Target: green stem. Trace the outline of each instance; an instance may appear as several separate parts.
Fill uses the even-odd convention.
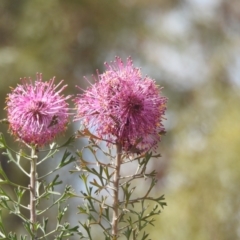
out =
[[[36,147],[32,147],[31,156],[31,160],[30,179],[30,219],[32,226],[31,228],[32,232],[32,239],[35,239],[36,232],[35,225],[37,221],[36,208],[36,185],[37,171],[36,167],[38,158],[36,154]]]
[[[122,145],[118,143],[116,146],[117,148],[116,158],[114,175],[113,178],[113,188],[114,186],[113,195],[113,207],[112,226],[112,230],[113,240],[116,240],[118,237],[118,215],[119,201],[118,196],[119,198],[119,186],[120,172],[122,153]]]

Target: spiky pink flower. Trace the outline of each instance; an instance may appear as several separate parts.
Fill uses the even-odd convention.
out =
[[[63,86],[59,91],[57,89],[63,81],[56,85],[54,83],[55,77],[45,82],[42,81],[42,74],[37,74],[37,80],[33,83],[30,77],[28,82],[27,78],[22,79],[22,84],[17,85],[7,97],[7,110],[10,132],[18,138],[28,144],[41,146],[52,141],[56,135],[64,131],[68,122],[69,110],[66,100],[71,96],[66,97],[60,94],[65,89],[67,85]]]
[[[94,84],[81,95],[79,95],[74,99],[77,109],[77,114],[74,120],[82,120],[83,124],[88,128],[93,128],[98,136],[114,143],[121,143],[125,151],[136,151],[141,152],[148,151],[160,141],[160,133],[165,132],[162,123],[163,116],[165,112],[167,99],[159,94],[162,88],[157,86],[155,82],[149,77],[142,77],[140,69],[134,67],[130,57],[125,65],[120,58],[116,56],[116,61],[110,65],[105,63],[107,71],[102,74],[98,74],[98,81]]]

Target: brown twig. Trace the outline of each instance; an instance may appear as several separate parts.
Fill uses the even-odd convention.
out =
[[[120,172],[122,153],[122,146],[119,142],[117,145],[116,143],[117,151],[115,165],[115,169],[113,178],[113,188],[114,186],[113,195],[113,207],[112,226],[112,230],[113,240],[116,240],[118,237],[118,215],[119,201],[118,196],[119,198],[119,186]]]
[[[32,227],[31,229],[34,236],[33,235],[33,239],[35,239],[35,233],[36,235],[35,227],[36,226],[34,226],[37,220],[36,209],[36,178],[37,172],[36,167],[37,159],[36,152],[36,148],[34,147],[32,148],[31,157],[31,161],[30,178],[30,222],[31,220]]]

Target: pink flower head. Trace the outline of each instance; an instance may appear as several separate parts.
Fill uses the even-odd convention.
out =
[[[70,96],[65,97],[59,94],[66,88],[67,85],[63,86],[59,91],[57,89],[63,81],[62,81],[57,85],[54,84],[55,77],[45,82],[42,81],[42,74],[37,74],[37,79],[34,84],[30,77],[28,82],[26,78],[23,79],[22,84],[13,89],[7,98],[7,110],[10,132],[18,138],[28,144],[36,144],[41,146],[52,141],[58,133],[62,132],[66,129],[69,113],[68,114],[69,109],[66,101]]]
[[[130,57],[125,65],[120,58],[116,56],[116,61],[110,65],[106,63],[107,71],[102,74],[98,75],[98,81],[85,91],[83,95],[78,95],[75,99],[77,110],[77,114],[74,120],[82,120],[83,124],[88,128],[94,128],[97,134],[100,138],[104,138],[113,143],[121,143],[125,151],[130,152],[133,150],[136,152],[142,152],[147,151],[156,146],[157,142],[160,141],[160,133],[164,132],[164,128],[161,122],[166,109],[166,105],[167,99],[159,94],[161,90],[151,78],[141,76],[140,69],[134,67]]]

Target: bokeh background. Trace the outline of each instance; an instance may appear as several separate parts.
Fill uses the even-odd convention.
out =
[[[10,91],[9,86],[15,87],[22,76],[35,78],[35,72],[42,72],[45,81],[54,76],[59,80],[64,79],[69,86],[65,94],[75,94],[80,91],[75,88],[76,84],[86,89],[87,85],[82,76],[90,77],[98,68],[101,73],[104,69],[104,62],[113,60],[116,55],[125,59],[131,55],[135,65],[142,68],[143,73],[155,79],[164,88],[163,94],[168,97],[167,119],[164,123],[168,132],[159,145],[162,158],[158,161],[154,161],[152,167],[158,170],[158,183],[154,190],[155,195],[165,194],[168,205],[156,220],[156,228],[150,227],[151,239],[175,240],[233,240],[240,239],[240,112],[239,108],[240,96],[240,0],[84,0],[51,0],[47,1],[37,0],[0,0],[0,118],[6,118],[5,103],[6,94]],[[19,177],[19,181],[27,180],[17,175],[16,169],[6,164],[6,160],[1,155],[1,161],[9,176]],[[8,134],[6,125],[0,125],[0,131],[4,133],[10,145],[16,144]],[[16,220],[11,222],[12,230],[20,228],[22,223]],[[66,134],[67,138],[75,129],[72,125]],[[77,219],[76,210],[72,210],[73,214],[70,218]],[[71,177],[67,177],[67,183],[71,184]],[[81,185],[81,181],[73,183]]]

